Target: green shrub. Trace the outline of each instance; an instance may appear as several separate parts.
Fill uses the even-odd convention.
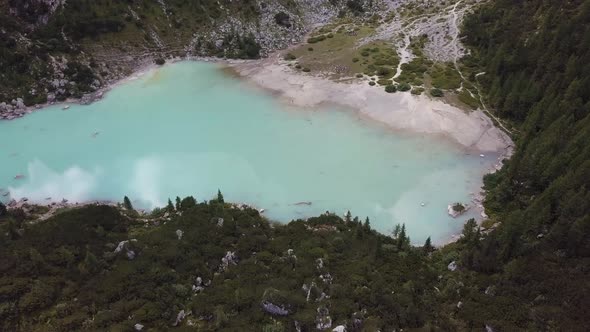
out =
[[[378,76],[387,76],[392,74],[392,69],[387,67],[379,67],[376,72]]]
[[[356,75],[357,78],[362,78],[364,75],[360,73],[359,73],[357,74]]]
[[[458,96],[459,100],[467,105],[474,110],[478,108],[480,105],[478,100],[472,97],[468,90],[464,89]]]
[[[301,69],[302,67],[300,64],[296,64],[295,67],[297,69]]]
[[[430,95],[434,97],[443,97],[444,95],[443,91],[437,88],[434,88],[430,90]]]
[[[287,28],[291,27],[291,24],[289,15],[284,12],[281,11],[276,14],[274,18],[275,18],[276,25],[277,24],[281,26],[287,27]]]
[[[353,57],[352,60],[353,63],[355,63],[359,61],[360,59],[356,57]]]
[[[385,86],[385,91],[389,93],[393,93],[397,91],[397,89],[395,85],[391,84]]]
[[[294,54],[290,53],[288,53],[284,56],[284,60],[291,61],[296,59],[297,58]]]
[[[313,47],[309,47],[308,50],[308,51],[312,51],[315,49]]]
[[[311,44],[315,43],[320,42],[326,39],[326,36],[324,35],[319,35],[321,36],[317,36],[311,37],[306,41]]]
[[[424,91],[424,89],[420,87],[416,87],[411,90],[411,93],[414,95],[421,95]]]
[[[400,83],[398,86],[398,90],[401,91],[408,91],[412,88],[411,87],[408,83],[403,82],[405,83]]]
[[[371,86],[375,86],[377,84],[373,81],[370,81],[368,84]]]
[[[454,203],[452,207],[453,211],[461,213],[460,212],[466,211],[465,210],[465,206],[463,204],[459,203]]]
[[[301,70],[304,72],[310,72],[311,71],[310,68],[309,68],[306,67]]]
[[[391,83],[393,82],[389,79],[380,79],[376,82],[380,85],[385,86],[393,84]]]

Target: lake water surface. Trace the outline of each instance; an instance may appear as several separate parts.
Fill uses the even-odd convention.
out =
[[[470,202],[469,193],[478,190],[483,172],[495,157],[491,155],[481,158],[476,154],[469,155],[456,146],[439,138],[396,133],[378,124],[359,119],[354,113],[335,109],[307,110],[289,108],[268,94],[248,87],[245,83],[227,76],[214,63],[180,62],[149,71],[137,79],[117,86],[100,101],[88,106],[73,105],[65,112],[61,106],[53,106],[17,120],[0,122],[0,188],[11,193],[2,200],[25,198],[47,205],[49,197],[54,201],[121,200],[125,194],[138,206],[148,208],[165,205],[169,197],[193,195],[199,200],[211,199],[220,188],[227,201],[246,203],[266,210],[266,217],[283,222],[316,215],[328,210],[342,215],[347,210],[363,218],[368,215],[373,227],[382,232],[388,232],[398,223],[405,223],[412,241],[418,244],[431,235],[434,242],[442,242],[461,229],[464,218],[453,219],[446,214],[447,203],[457,201]],[[23,179],[14,179],[17,174],[25,175]],[[297,204],[310,201],[311,205]]]

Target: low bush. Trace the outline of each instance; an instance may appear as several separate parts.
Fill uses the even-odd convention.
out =
[[[398,86],[398,90],[401,91],[408,91],[412,88],[411,87],[408,83],[400,83]]]
[[[296,59],[297,58],[294,54],[290,53],[288,53],[284,56],[284,60],[291,61]]]
[[[436,88],[434,88],[430,90],[430,95],[434,97],[442,97],[444,96],[444,92],[440,89]]]
[[[424,88],[418,87],[411,89],[411,93],[414,95],[420,95],[424,92]]]
[[[397,89],[395,85],[391,84],[385,86],[385,91],[389,93],[393,93],[397,91]]]

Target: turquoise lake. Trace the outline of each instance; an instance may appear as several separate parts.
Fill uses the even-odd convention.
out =
[[[43,205],[53,201],[121,200],[127,194],[137,207],[151,208],[165,205],[169,197],[193,195],[200,201],[212,198],[219,188],[227,201],[249,204],[264,209],[266,217],[283,222],[316,215],[328,210],[342,215],[348,210],[362,218],[369,217],[374,228],[387,234],[398,223],[405,223],[413,243],[421,243],[430,235],[435,243],[444,242],[461,230],[463,222],[469,215],[454,219],[447,215],[447,204],[457,201],[470,202],[470,192],[479,191],[482,175],[496,156],[491,155],[481,158],[475,153],[470,154],[441,138],[394,132],[379,124],[360,119],[354,112],[330,108],[312,110],[296,109],[284,105],[271,95],[248,86],[245,82],[226,75],[217,65],[197,62],[180,62],[149,71],[138,78],[116,86],[100,101],[88,106],[73,105],[67,110],[62,110],[63,105],[52,106],[17,120],[0,122],[0,189],[10,193],[3,200],[26,198]],[[311,202],[311,205],[297,205],[298,202]],[[14,179],[17,174],[23,174],[23,179]]]

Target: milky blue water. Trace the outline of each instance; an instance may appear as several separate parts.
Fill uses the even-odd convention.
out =
[[[335,109],[308,110],[289,108],[270,95],[249,87],[245,83],[224,74],[216,65],[196,62],[181,62],[150,71],[139,78],[116,87],[103,100],[87,106],[73,105],[66,111],[60,106],[52,106],[17,120],[0,122],[0,189],[9,193],[3,200],[25,198],[44,204],[54,201],[121,200],[125,194],[138,206],[149,208],[165,205],[169,197],[193,195],[200,201],[212,198],[219,187],[228,201],[246,203],[265,209],[266,217],[283,222],[316,215],[328,210],[341,215],[347,210],[363,218],[368,215],[373,227],[387,233],[398,223],[405,223],[413,242],[419,243],[429,236],[440,243],[459,231],[465,218],[453,219],[446,214],[447,203],[458,201],[469,202],[469,193],[478,190],[483,172],[490,160],[467,154],[456,146],[438,138],[396,133],[380,125],[360,119],[352,112]],[[311,205],[297,205],[298,202],[311,202]],[[23,179],[14,179],[17,174],[23,174]]]

